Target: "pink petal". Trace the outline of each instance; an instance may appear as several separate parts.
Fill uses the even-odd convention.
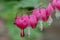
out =
[[[57,5],[56,6],[59,11],[60,11],[60,0],[58,0],[57,3]]]
[[[49,17],[49,15],[46,9],[41,9],[40,12],[41,12],[41,16],[43,21],[47,21]]]
[[[34,15],[30,15],[30,20],[29,18],[30,24],[33,29],[36,28],[37,24],[37,20],[35,16]]]
[[[57,0],[53,0],[52,5],[53,3],[54,9],[56,6]]]
[[[47,8],[47,10],[50,16],[51,15],[54,13],[54,9],[52,5],[50,3]]]
[[[29,23],[29,19],[28,15],[23,15],[22,18],[23,23],[23,27],[26,28],[27,27]]]
[[[37,20],[41,19],[40,18],[40,11],[37,7],[36,9],[34,9],[32,14],[36,16]]]

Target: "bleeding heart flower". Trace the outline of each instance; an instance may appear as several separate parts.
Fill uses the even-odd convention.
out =
[[[39,18],[41,18],[39,22],[40,24],[40,30],[43,31],[43,22],[47,22],[47,21],[49,17],[48,11],[44,8],[45,9],[41,9],[40,12],[41,17]]]
[[[57,0],[53,0],[52,4],[54,8],[55,8],[57,4],[56,5]]]
[[[25,29],[23,28],[22,27],[22,21],[20,17],[16,17],[15,21],[15,25],[22,29]]]
[[[29,16],[27,15],[23,15],[22,18],[23,19],[26,21],[27,25],[28,33],[29,38],[30,36],[30,31],[29,20]]]
[[[16,17],[15,21],[15,25],[19,28],[21,29],[21,37],[24,37],[25,33],[24,35],[24,28],[26,27],[23,26],[23,22],[21,18],[20,17]]]
[[[53,6],[59,10],[60,12],[60,0],[53,0]]]
[[[37,25],[38,22],[35,16],[34,15],[30,15],[29,17],[29,21],[32,28],[35,29]]]
[[[55,6],[56,14],[55,15],[58,20],[60,17],[60,0],[53,0],[53,6]]]
[[[41,11],[37,8],[35,9],[34,9],[32,14],[35,15],[36,19],[37,17],[37,21],[39,21],[40,25],[40,30],[42,31],[43,30],[43,26],[42,15],[45,15],[39,12]]]
[[[57,0],[56,7],[60,12],[60,0]]]
[[[24,35],[24,29],[27,28],[28,23],[27,19],[28,21],[27,16],[23,16],[22,18],[18,17],[16,17],[15,21],[15,25],[21,29],[22,30],[21,33],[21,37],[24,37],[25,33]]]
[[[37,8],[35,8],[32,13],[32,14],[36,16],[37,20],[41,19],[40,18],[40,10]]]
[[[47,10],[45,9],[41,9],[40,12],[41,16],[41,20],[45,21],[44,22],[48,20],[49,16]]]
[[[29,18],[28,15],[24,15],[23,14],[22,19],[24,23],[23,22],[24,26],[28,26],[29,22]]]
[[[49,18],[47,22],[49,26],[51,25],[53,21],[52,17],[51,17],[54,12],[54,9],[52,5],[50,3],[47,8],[46,8],[49,15]]]
[[[48,12],[49,16],[50,16],[54,13],[54,9],[52,5],[50,3],[47,8],[46,8]]]

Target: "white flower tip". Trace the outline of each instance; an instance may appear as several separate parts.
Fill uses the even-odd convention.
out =
[[[49,17],[49,20],[47,22],[49,26],[51,25],[53,21],[52,17]]]
[[[60,17],[60,10],[59,12],[56,8],[56,14],[55,12],[56,19],[59,19]]]
[[[28,33],[28,37],[30,37],[30,33]]]
[[[43,31],[43,26],[40,26],[40,31]]]

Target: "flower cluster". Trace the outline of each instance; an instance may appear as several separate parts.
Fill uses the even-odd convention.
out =
[[[25,34],[24,33],[24,29],[28,28],[28,34],[30,37],[30,28],[35,29],[39,21],[40,25],[40,29],[42,32],[43,28],[43,24],[41,23],[45,22],[50,23],[49,26],[51,23],[52,22],[48,20],[51,19],[52,21],[51,15],[52,17],[52,15],[56,9],[60,11],[60,0],[53,0],[51,4],[50,2],[47,8],[41,8],[43,9],[37,8],[35,8],[32,12],[32,14],[28,16],[27,14],[26,14],[21,17],[17,16],[15,20],[15,25],[21,29],[22,31],[21,30],[21,35],[23,38]]]

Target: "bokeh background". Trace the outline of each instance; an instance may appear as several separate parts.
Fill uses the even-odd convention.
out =
[[[40,25],[38,23],[37,28],[33,30],[33,29],[31,29],[31,36],[29,37],[27,36],[27,29],[25,29],[25,34],[26,34],[25,37],[22,38],[20,35],[21,30],[17,27],[14,24],[14,20],[15,20],[16,13],[18,10],[24,10],[19,13],[18,16],[20,16],[21,17],[23,14],[27,14],[30,15],[31,14],[31,12],[26,12],[26,11],[33,10],[34,8],[37,8],[40,5],[40,3],[42,3],[42,2],[46,2],[47,0],[0,0],[0,20],[4,22],[2,23],[4,26],[3,27],[0,27],[0,29],[1,31],[0,31],[0,40],[60,40],[60,27],[59,26],[60,26],[60,20],[58,20],[55,18],[54,14],[52,16],[53,19],[55,20],[53,22],[51,26],[48,26],[48,24],[47,23],[43,23],[43,26],[44,26],[44,31],[41,32],[39,28]],[[48,6],[48,3],[43,5],[42,8],[44,7],[45,9]],[[2,30],[4,30],[5,31],[5,33],[3,32],[3,34],[2,34]],[[4,23],[4,24],[3,23]],[[5,34],[5,35],[4,34]]]

